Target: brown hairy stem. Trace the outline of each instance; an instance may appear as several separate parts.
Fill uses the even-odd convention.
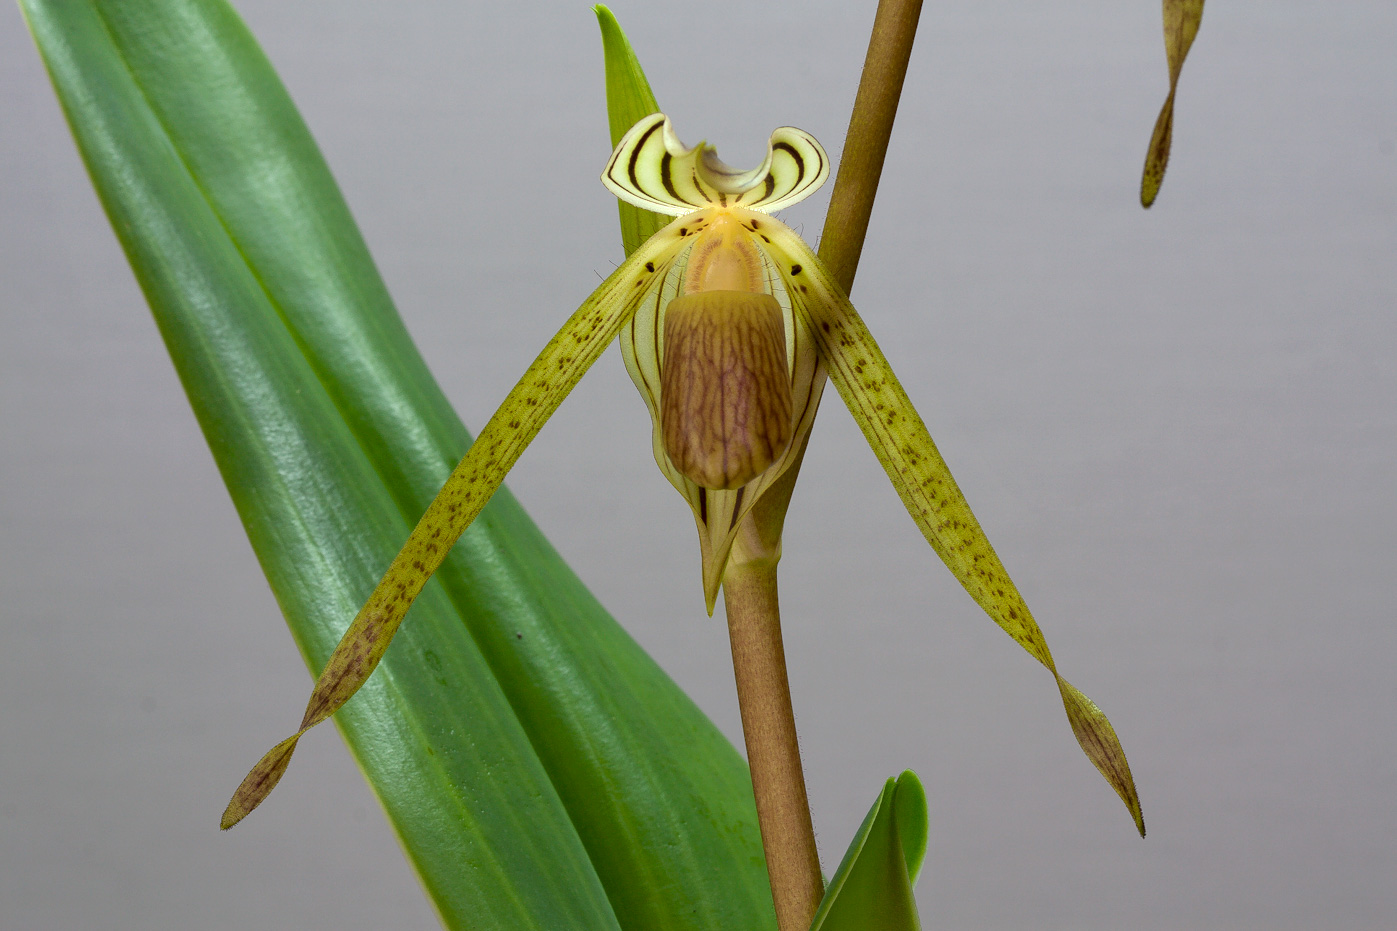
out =
[[[740,539],[724,577],[723,588],[738,698],[757,811],[779,931],[803,931],[808,928],[824,892],[795,727],[780,626],[775,566],[780,550],[766,550],[756,539]],[[748,522],[743,533],[754,529]]]
[[[847,294],[851,289],[860,257],[913,44],[922,0],[879,0],[873,30],[820,243],[818,253]]]
[[[722,583],[746,746],[779,931],[806,931],[824,893],[795,727],[779,620],[777,572],[783,523],[808,439],[807,432],[794,465],[759,499],[743,523]],[[864,241],[919,18],[922,0],[880,0],[818,253],[846,293],[851,289]]]

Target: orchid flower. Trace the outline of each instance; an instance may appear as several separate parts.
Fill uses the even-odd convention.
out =
[[[659,112],[643,118],[624,135],[603,172],[602,182],[624,202],[676,218],[633,252],[582,305],[538,356],[467,451],[345,634],[315,685],[299,731],[267,752],[239,786],[221,821],[227,829],[260,804],[284,773],[299,737],[339,709],[370,676],[416,596],[563,399],[613,340],[620,337],[626,364],[652,415],[654,454],[660,469],[690,504],[699,530],[704,597],[711,614],[739,526],[754,504],[797,461],[828,373],[912,517],[940,558],[987,614],[1055,677],[1071,726],[1083,749],[1124,801],[1143,835],[1144,824],[1129,767],[1111,724],[1093,702],[1059,675],[1045,639],[969,507],[884,355],[831,273],[796,233],[770,215],[814,192],[829,176],[829,160],[815,138],[788,126],[773,132],[763,164],[743,173],[724,165],[708,145],[685,148]]]

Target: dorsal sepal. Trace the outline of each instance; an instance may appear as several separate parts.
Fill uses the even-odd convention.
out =
[[[670,119],[660,112],[641,119],[622,137],[601,178],[606,187],[623,200],[641,208],[677,217],[710,206],[739,206],[769,214],[800,201],[818,189],[828,177],[829,161],[822,147],[811,135],[793,127],[780,127],[771,134],[766,158],[758,168],[742,173],[718,160],[715,149],[705,143],[687,149],[674,133]]]

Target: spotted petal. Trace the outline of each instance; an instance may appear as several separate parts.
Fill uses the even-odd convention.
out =
[[[1073,731],[1085,753],[1122,798],[1143,837],[1145,830],[1138,797],[1122,747],[1108,719],[1092,701],[1059,675],[1042,633],[965,500],[927,430],[874,339],[827,268],[792,230],[770,219],[764,229],[767,250],[782,277],[797,317],[804,321],[815,340],[830,377],[884,467],[907,510],[937,554],[990,618],[1054,675]]]
[[[1157,197],[1168,162],[1171,146],[1175,99],[1182,66],[1199,29],[1205,0],[1162,0],[1164,36],[1169,72],[1169,91],[1159,114],[1152,134],[1142,175],[1140,199],[1143,207],[1150,208]]]
[[[766,158],[759,167],[742,173],[720,162],[713,148],[705,143],[687,149],[674,133],[669,118],[657,112],[636,123],[619,142],[601,178],[606,187],[621,199],[643,209],[678,216],[710,206],[739,206],[769,214],[791,205],[812,194],[829,176],[829,160],[819,143],[806,132],[792,127],[780,127],[772,133]]]
[[[646,297],[664,279],[690,233],[676,222],[649,239],[590,296],[541,352],[467,451],[343,636],[318,679],[298,731],[274,747],[253,768],[236,791],[220,822],[226,830],[253,810],[271,792],[283,774],[301,735],[329,717],[356,693],[376,667],[412,603],[454,543],[479,514],[529,443]]]

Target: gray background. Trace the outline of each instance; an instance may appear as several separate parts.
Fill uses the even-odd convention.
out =
[[[928,928],[1390,928],[1397,924],[1396,792],[1397,414],[1397,4],[1211,3],[1181,84],[1174,157],[1158,206],[1146,215],[1134,200],[1145,143],[1166,87],[1157,2],[951,2],[928,4],[854,297],[924,415],[986,529],[1043,624],[1062,670],[1110,713],[1131,758],[1152,833],[1145,842],[1074,744],[1049,677],[977,610],[922,541],[834,393],[827,394],[788,524],[782,581],[791,674],[822,856],[832,869],[883,778],[910,766],[931,796],[931,849],[918,894]],[[435,920],[370,794],[331,728],[312,734],[268,808],[226,836],[214,822],[244,769],[298,716],[309,685],[126,265],[92,193],[18,13],[0,10],[0,928],[431,927]],[[585,4],[516,0],[506,3],[241,3],[325,151],[411,329],[466,422],[478,428],[552,331],[619,259],[614,202],[596,180],[608,152],[597,29]],[[510,486],[598,596],[738,743],[740,736],[722,619],[703,616],[692,519],[650,461],[648,420],[613,348],[513,471]],[[733,165],[755,164],[772,126],[798,124],[838,155],[873,12],[870,3],[615,3],[681,136],[710,139]],[[828,191],[785,216],[813,239]]]

